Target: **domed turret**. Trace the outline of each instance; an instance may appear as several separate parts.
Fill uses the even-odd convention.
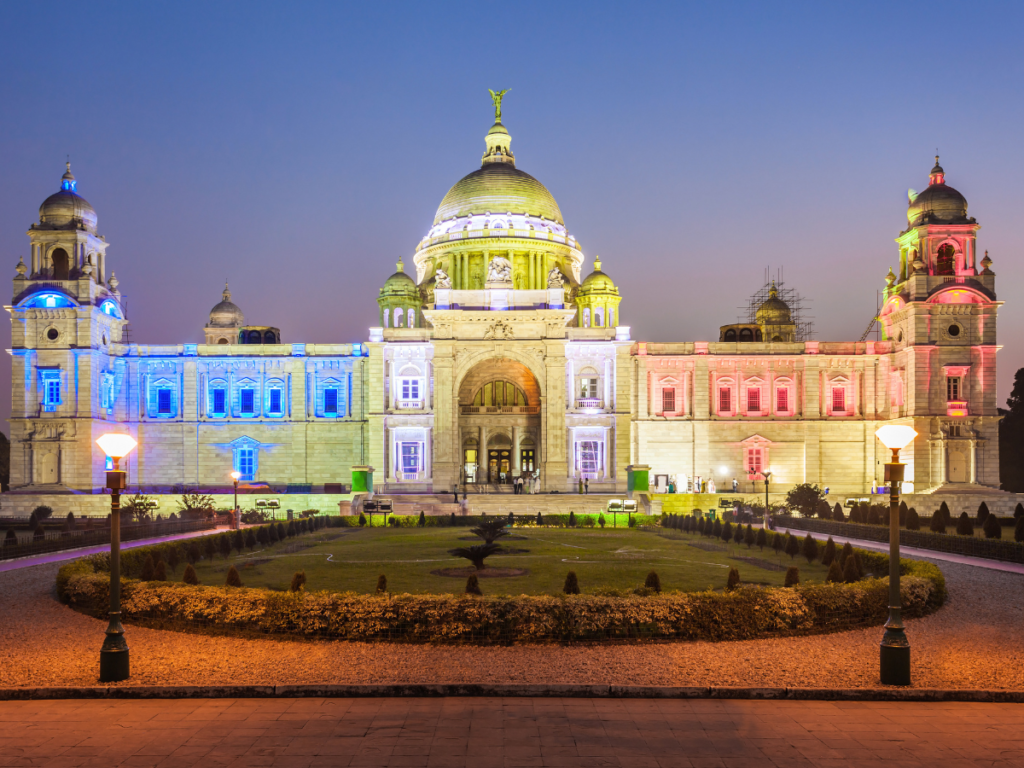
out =
[[[204,328],[206,344],[232,344],[237,342],[238,331],[244,326],[244,315],[238,306],[231,302],[231,293],[226,282],[221,301],[210,310],[209,322]]]
[[[964,196],[959,192],[945,183],[945,174],[936,155],[936,162],[929,176],[929,186],[919,194],[910,189],[907,219],[911,227],[929,223],[945,224],[970,222],[967,215],[968,204]]]
[[[576,302],[579,311],[577,318],[580,327],[613,327],[621,323],[621,319],[617,316],[618,306],[621,299],[618,289],[611,278],[602,271],[602,263],[599,256],[595,256],[594,271],[584,279],[577,293]]]
[[[777,289],[773,280],[769,294],[769,298],[763,302],[756,312],[756,321],[758,325],[780,325],[793,323],[789,306],[778,297]]]
[[[84,229],[95,234],[97,223],[97,215],[91,204],[77,193],[77,182],[70,170],[70,162],[66,166],[66,171],[62,178],[61,189],[46,199],[39,208],[40,229]]]
[[[381,325],[386,328],[393,327],[416,327],[419,323],[422,305],[422,296],[419,288],[411,277],[404,272],[404,264],[400,257],[396,265],[396,272],[386,280],[384,285],[380,290],[378,301],[381,313]]]

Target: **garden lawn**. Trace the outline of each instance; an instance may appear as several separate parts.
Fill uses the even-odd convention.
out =
[[[527,569],[527,576],[479,579],[484,594],[560,594],[568,571],[575,571],[584,594],[607,590],[631,590],[643,584],[651,569],[658,573],[663,591],[724,590],[729,568],[736,566],[743,582],[783,586],[786,566],[798,565],[802,581],[824,581],[827,570],[819,562],[809,566],[806,559],[738,545],[663,529],[583,529],[524,527],[498,542],[513,552],[487,558],[487,567]],[[483,543],[464,526],[415,528],[329,528],[248,553],[199,561],[195,567],[201,584],[224,585],[228,567],[235,565],[245,586],[287,590],[295,571],[306,571],[306,589],[373,593],[380,574],[387,576],[388,590],[394,593],[463,593],[467,577],[443,577],[430,573],[441,568],[471,568],[469,561],[449,555],[449,549]],[[762,559],[783,568],[779,571],[742,561],[738,557]],[[179,565],[176,574],[167,573],[170,580],[181,580],[183,566]],[[697,547],[715,547],[712,552]]]

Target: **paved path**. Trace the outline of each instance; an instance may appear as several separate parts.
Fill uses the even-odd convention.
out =
[[[967,556],[951,553],[939,552],[935,550],[911,547],[901,545],[900,550],[901,558],[925,559],[971,566],[980,568],[1024,575],[1024,564]],[[839,546],[848,541],[854,546],[866,549],[889,552],[889,544],[885,543],[833,535],[833,539]],[[827,538],[829,534],[779,526],[775,529],[782,533],[791,533],[795,536],[804,537],[808,532],[817,539]]]
[[[403,698],[399,699],[213,699],[157,701],[46,701],[0,702],[0,766],[159,766],[163,768],[198,766],[422,766],[426,768],[512,768],[530,766],[646,768],[740,768],[767,766],[838,768],[912,766],[951,768],[1024,766],[1024,704],[780,702],[714,700]]]
[[[93,554],[110,552],[110,543],[103,545],[63,550],[35,556],[0,561],[0,573],[7,571],[38,565],[65,561]],[[213,534],[228,530],[227,526],[161,537],[135,540],[120,543],[122,550],[159,543]]]

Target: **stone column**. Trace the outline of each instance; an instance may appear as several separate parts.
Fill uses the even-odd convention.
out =
[[[518,477],[521,472],[520,436],[520,430],[518,426],[512,426],[512,445],[513,457],[512,467],[513,477]]]
[[[478,443],[477,482],[481,482],[481,478],[485,477],[489,466],[489,459],[487,451],[487,430],[486,426],[479,426]]]

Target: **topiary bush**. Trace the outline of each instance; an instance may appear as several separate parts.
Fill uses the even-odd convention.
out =
[[[49,518],[52,516],[53,512],[52,508],[46,505],[40,505],[35,507],[31,514],[38,523]]]
[[[359,516],[358,523],[360,527],[365,527],[367,523],[367,520],[364,513],[360,512]],[[453,520],[454,518],[454,512],[453,514]]]
[[[974,531],[973,524],[966,512],[962,512],[958,519],[956,530],[958,535],[969,536],[974,536]]]
[[[202,548],[204,557],[209,561],[212,561],[217,549],[217,544],[214,536],[205,536],[202,540]]]
[[[803,540],[801,549],[803,554],[807,560],[809,564],[814,562],[818,558],[819,550],[817,542],[809,532]]]
[[[867,524],[874,525],[879,525],[881,522],[881,516],[879,511],[875,505],[871,505],[868,510],[867,519]]]
[[[13,528],[9,528],[6,533],[5,537],[4,546],[13,546],[17,545],[18,541],[16,532]]]
[[[154,581],[166,581],[167,579],[166,567],[163,560],[157,560],[154,570]]]
[[[732,540],[732,523],[726,521],[720,528],[718,535],[721,540],[727,543]]]
[[[732,537],[733,540],[737,545],[742,543],[744,538],[744,530],[742,524],[737,523]]]
[[[785,587],[794,587],[798,586],[800,582],[799,573],[799,568],[795,566],[791,566],[787,568],[784,584]]]
[[[917,531],[920,530],[920,519],[916,509],[910,508],[907,513],[906,518],[905,527],[909,530]]]
[[[388,589],[386,576],[384,574],[380,574],[378,578],[375,591],[378,595],[387,593]]]
[[[425,527],[426,523],[425,511],[421,510],[417,523],[419,527]]]
[[[791,533],[787,533],[785,548],[785,553],[791,557],[792,560],[800,551],[800,545],[796,538]]]
[[[986,515],[982,524],[982,529],[987,539],[997,539],[1001,538],[1001,529],[1002,527],[998,519],[995,515],[988,514]]]
[[[898,507],[899,513],[899,525],[906,528],[908,516],[909,510],[905,501],[906,500],[901,500]]]
[[[563,587],[563,593],[569,595],[579,595],[580,592],[577,575],[574,571],[568,571]]]
[[[829,536],[827,540],[821,557],[821,561],[824,566],[830,566],[836,559],[836,546],[831,536]]]
[[[826,578],[826,583],[840,583],[844,581],[843,571],[837,560],[833,560],[829,566],[829,569]]]
[[[761,552],[764,548],[767,545],[768,541],[767,531],[762,527],[757,530],[755,542]]]
[[[182,579],[183,583],[190,585],[197,585],[200,583],[195,570],[192,564],[187,564]]]
[[[730,591],[736,589],[740,583],[740,576],[738,571],[735,567],[731,567],[727,577],[726,589]]]
[[[840,504],[838,502],[834,505],[832,515],[832,519],[837,522],[846,522],[846,517]]]
[[[598,521],[599,526],[603,529],[606,525],[606,521],[605,517],[603,513],[602,512],[599,516]]]
[[[140,577],[141,581],[152,581],[155,577],[155,565],[152,554],[147,554],[144,561]]]
[[[476,574],[470,574],[467,579],[465,590],[465,593],[471,595],[482,596],[483,594],[479,584],[479,580]]]
[[[859,575],[855,556],[852,555],[846,559],[843,571],[843,581],[847,583],[853,583],[859,580]]]
[[[225,534],[217,536],[218,542],[218,550],[224,559],[228,559],[230,556],[232,548],[230,537]]]
[[[1014,514],[1014,518],[1018,520],[1024,518],[1024,504],[1018,503],[1015,508]]]
[[[983,525],[986,519],[990,516],[990,512],[987,506],[986,502],[982,501],[979,506],[977,511],[976,518],[979,524]]]
[[[940,511],[937,510],[932,516],[929,526],[929,530],[936,533],[946,533],[946,523]]]
[[[657,573],[652,570],[647,576],[645,582],[645,587],[655,593],[661,593],[661,588],[660,579]]]
[[[774,532],[772,536],[772,547],[775,553],[778,554],[785,549],[785,540],[780,532]]]
[[[1024,542],[1024,516],[1017,518],[1017,520],[1014,531],[1014,538],[1016,542],[1020,543]]]
[[[298,571],[293,575],[289,588],[291,592],[297,592],[304,590],[306,582],[306,576],[304,571]]]
[[[568,523],[569,527],[576,527],[576,518],[574,512],[570,511],[569,515],[569,519]]]
[[[225,585],[229,587],[242,587],[243,585],[236,567],[232,565],[228,570],[226,578]]]
[[[245,547],[251,552],[255,547],[257,543],[256,535],[252,529],[248,529],[245,533],[244,541],[245,543]]]
[[[756,541],[756,535],[751,524],[748,523],[744,531],[743,540],[748,549],[752,547]]]
[[[542,514],[539,510],[536,517],[536,525],[538,526],[542,526],[543,524],[543,518]]]
[[[943,518],[948,524],[951,519],[951,514],[947,504],[944,500],[940,505],[939,511]]]

